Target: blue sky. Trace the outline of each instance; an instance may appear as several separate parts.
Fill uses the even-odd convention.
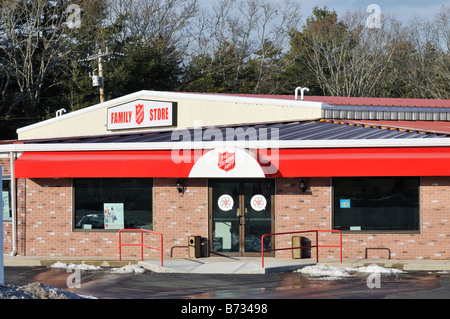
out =
[[[320,7],[326,6],[337,11],[338,15],[344,13],[349,10],[351,11],[360,9],[364,11],[369,4],[376,4],[380,7],[381,13],[386,12],[392,14],[394,14],[397,19],[405,23],[409,21],[416,16],[423,17],[433,18],[435,15],[443,5],[445,6],[450,4],[450,0],[298,0],[301,4],[304,17],[310,15],[312,8],[316,5]]]
[[[311,15],[313,6],[325,7],[325,5],[331,9],[335,9],[339,15],[343,15],[347,11],[361,10],[366,11],[367,6],[370,4],[377,4],[380,8],[382,14],[383,12],[393,14],[396,18],[404,23],[406,23],[416,16],[421,17],[426,17],[432,19],[442,6],[450,5],[450,0],[292,0],[301,3],[302,17],[304,19]],[[199,0],[199,4],[208,6],[217,0]],[[274,1],[282,1],[280,0],[271,0]]]

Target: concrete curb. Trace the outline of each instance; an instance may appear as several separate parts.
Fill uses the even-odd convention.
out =
[[[71,263],[76,264],[85,264],[109,268],[113,268],[137,264],[148,270],[161,273],[173,273],[238,274],[264,274],[294,271],[303,267],[316,264],[315,260],[311,259],[290,259],[266,258],[264,269],[261,267],[261,257],[247,258],[241,258],[213,257],[193,259],[185,258],[168,258],[164,260],[164,267],[161,267],[159,258],[142,261],[131,259],[124,260],[89,257],[85,258],[81,257],[63,257],[59,258],[54,256],[9,256],[4,255],[4,267],[34,267],[49,266],[57,262]],[[337,267],[346,267],[353,268],[364,267],[375,264],[382,267],[399,269],[405,271],[446,271],[450,272],[450,260],[387,260],[376,259],[372,260],[345,260],[341,263],[337,260],[319,260],[319,264]]]

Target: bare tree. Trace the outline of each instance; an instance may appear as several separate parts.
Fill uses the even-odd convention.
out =
[[[348,12],[339,21],[335,12],[328,12],[316,8],[316,17],[309,20],[299,36],[300,40],[299,50],[302,57],[302,61],[307,68],[314,76],[324,95],[345,96],[376,96],[379,87],[391,63],[397,48],[396,40],[400,24],[392,18],[385,16],[381,18],[382,24],[380,28],[369,28],[365,25],[366,15],[362,11]]]
[[[212,63],[205,63],[201,68],[200,75],[205,76],[220,77],[223,86],[222,90],[226,92],[233,92],[238,93],[244,85],[247,91],[259,93],[264,82],[276,73],[281,73],[274,70],[276,63],[280,63],[282,53],[288,45],[288,39],[289,31],[293,28],[297,28],[301,18],[299,5],[295,1],[286,0],[282,1],[266,0],[219,0],[209,10],[205,9],[198,20],[198,35],[189,52],[192,57],[202,57]],[[267,84],[266,88],[276,89]],[[245,72],[252,72],[251,76]]]
[[[9,105],[9,109],[6,114],[10,113],[14,107],[21,103],[24,107],[25,116],[31,117],[36,116],[41,94],[46,80],[50,72],[55,70],[58,64],[71,50],[66,33],[65,25],[67,16],[64,12],[66,8],[64,1],[28,0],[17,1],[13,0],[1,0],[1,21],[2,35],[5,39],[5,44],[3,48],[8,69],[18,88],[20,93],[16,98],[14,102]],[[50,87],[55,83],[47,83],[46,88]]]
[[[121,40],[130,39],[135,41],[138,39],[140,45],[150,45],[157,40],[161,40],[168,41],[172,45],[180,46],[180,50],[186,47],[188,43],[185,39],[190,37],[188,30],[188,25],[191,19],[197,14],[198,10],[197,0],[107,0],[111,15],[110,20],[120,19],[122,28],[121,34],[117,35]]]
[[[300,5],[289,1],[277,2],[265,1],[257,5],[260,9],[260,13],[258,18],[256,27],[257,37],[257,74],[253,93],[260,93],[261,86],[265,86],[263,90],[267,93],[273,93],[278,91],[278,81],[274,78],[281,73],[283,62],[282,58],[288,44],[289,34],[292,30],[297,28],[301,20]]]
[[[408,33],[407,38],[411,45],[411,49],[414,53],[404,58],[401,65],[405,71],[403,81],[408,84],[411,96],[421,98],[450,99],[450,5],[442,7],[439,13],[431,20],[420,20],[416,18],[408,24]]]

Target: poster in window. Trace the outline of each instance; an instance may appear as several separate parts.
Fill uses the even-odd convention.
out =
[[[340,199],[340,208],[351,208],[351,200],[349,199]]]
[[[7,218],[11,217],[10,215],[9,198],[9,191],[2,191],[2,199],[3,205],[2,203],[3,213],[3,218]]]
[[[123,229],[124,227],[124,204],[122,203],[104,203],[104,228],[107,229]]]

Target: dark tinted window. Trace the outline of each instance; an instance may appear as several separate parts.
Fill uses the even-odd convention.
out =
[[[334,196],[334,229],[341,230],[378,230],[382,231],[409,230],[419,230],[419,187],[420,181],[419,177],[369,177],[365,178],[333,178]]]
[[[117,229],[128,228],[145,229],[152,230],[152,188],[153,184],[152,179],[131,179],[123,178],[119,179],[113,178],[97,179],[74,179],[75,203],[75,229]]]

